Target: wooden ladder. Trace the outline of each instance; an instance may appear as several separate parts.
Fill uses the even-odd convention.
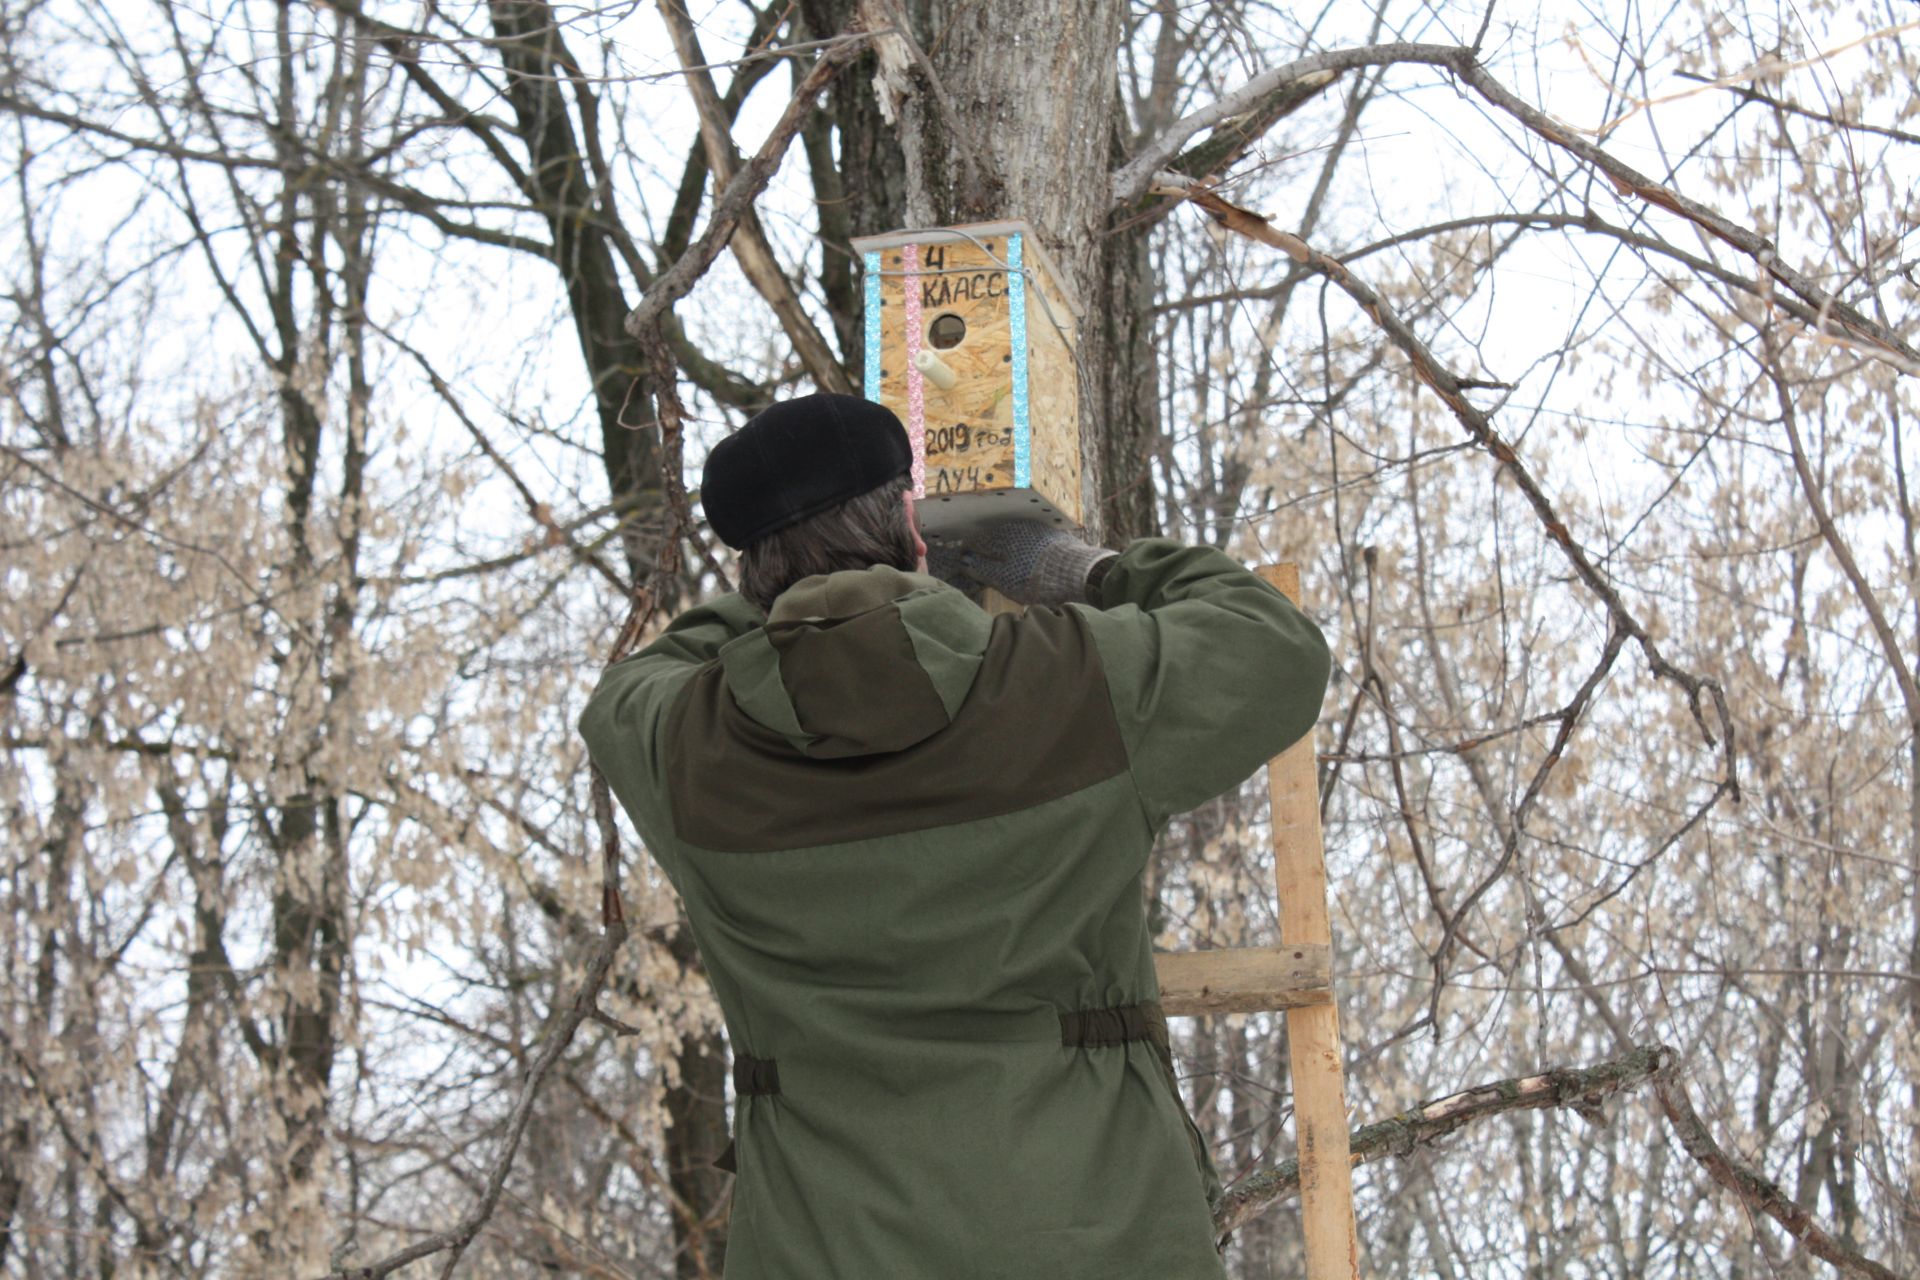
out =
[[[1359,1280],[1342,1051],[1331,974],[1327,884],[1312,733],[1268,762],[1268,778],[1281,937],[1279,945],[1154,954],[1163,1011],[1170,1016],[1286,1011],[1308,1280]],[[1285,562],[1257,568],[1260,577],[1299,605],[1298,565]],[[1018,611],[1022,606],[988,589],[982,603],[990,613]]]
[[[1330,968],[1330,926],[1313,734],[1308,735],[1268,763],[1268,780],[1280,921],[1281,945],[1155,954],[1163,1008],[1169,1016],[1286,1010],[1308,1280],[1359,1280],[1342,1050]],[[1298,605],[1300,597],[1297,565],[1283,563],[1258,568],[1260,576]]]

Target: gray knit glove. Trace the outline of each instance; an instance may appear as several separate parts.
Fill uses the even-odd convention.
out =
[[[929,545],[928,564],[931,573],[977,599],[979,587],[990,587],[1020,604],[1056,605],[1072,602],[1091,602],[1088,574],[1118,553],[1086,544],[1073,534],[1033,521],[1006,521],[984,528],[957,544],[944,540]]]

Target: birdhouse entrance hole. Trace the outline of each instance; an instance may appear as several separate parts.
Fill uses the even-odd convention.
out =
[[[928,331],[929,342],[935,348],[944,350],[956,347],[965,337],[967,330],[966,321],[959,315],[950,312],[941,314],[934,319]]]

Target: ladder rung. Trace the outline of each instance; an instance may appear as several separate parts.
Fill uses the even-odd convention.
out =
[[[1163,1009],[1170,1016],[1273,1011],[1332,1003],[1329,948],[1321,943],[1179,952],[1154,952]]]

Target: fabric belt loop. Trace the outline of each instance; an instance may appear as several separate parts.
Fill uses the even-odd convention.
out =
[[[733,1080],[736,1096],[741,1097],[778,1095],[781,1091],[776,1060],[756,1058],[743,1053],[736,1053],[732,1068]],[[719,1156],[711,1163],[714,1168],[737,1174],[737,1140],[730,1140]]]
[[[733,1066],[733,1078],[736,1094],[740,1096],[769,1096],[781,1093],[777,1061],[773,1059],[759,1059],[742,1053],[736,1054]]]

